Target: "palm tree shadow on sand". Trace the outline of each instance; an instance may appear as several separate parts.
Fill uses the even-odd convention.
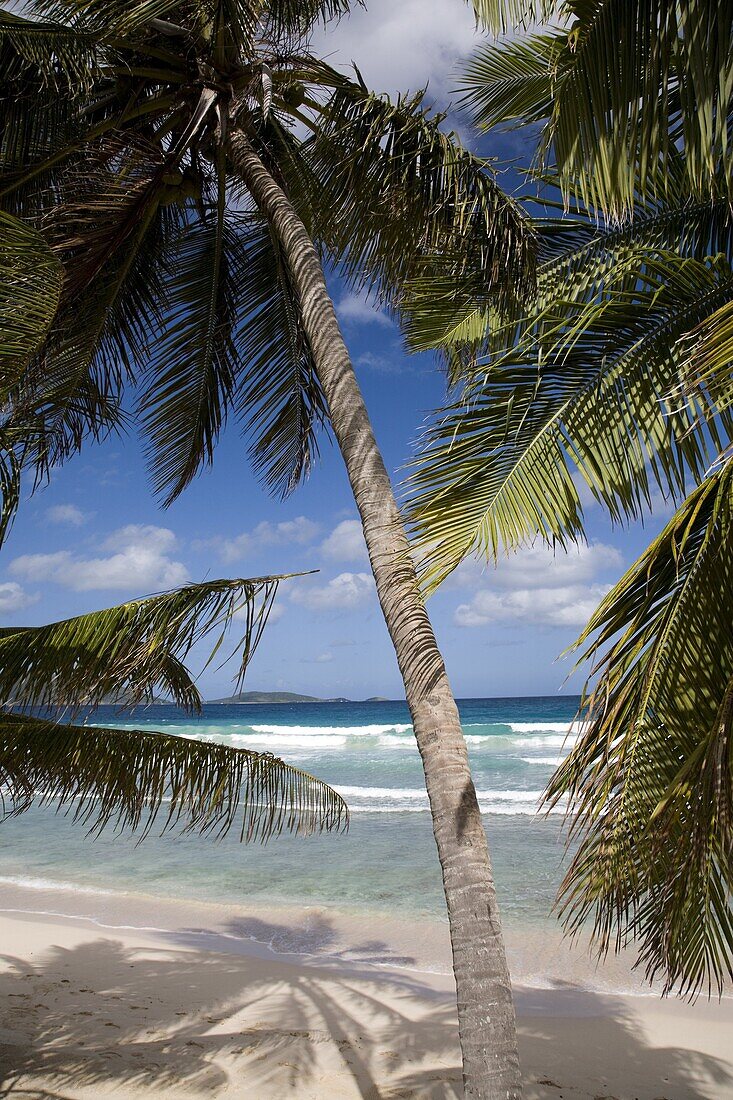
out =
[[[0,1095],[20,1100],[63,1100],[80,1095],[124,1095],[126,1090],[167,1098],[190,1096],[306,1097],[351,1096],[365,1100],[456,1100],[462,1093],[454,1004],[448,995],[437,993],[412,970],[375,968],[374,963],[408,967],[411,959],[394,955],[379,939],[364,941],[345,953],[337,949],[335,932],[327,918],[321,917],[309,928],[309,946],[321,953],[306,966],[251,955],[253,940],[292,952],[304,949],[296,928],[254,920],[233,921],[220,930],[194,929],[171,933],[146,947],[131,949],[115,939],[97,935],[72,948],[52,947],[34,965],[5,955],[0,972]],[[708,1056],[684,1051],[649,1049],[620,1002],[614,1018],[603,1018],[603,1040],[642,1075],[662,1058],[668,1083],[656,1095],[676,1100],[710,1100],[733,1086],[727,1067]],[[563,1014],[563,1000],[577,1012],[585,996],[591,1013],[594,995],[565,990],[519,992],[520,1044],[527,1073],[526,1100],[559,1096],[565,1087],[572,1095],[573,1053],[561,1067],[550,1057],[558,1045],[550,1010]],[[714,1081],[716,1091],[699,1090],[696,1081]]]

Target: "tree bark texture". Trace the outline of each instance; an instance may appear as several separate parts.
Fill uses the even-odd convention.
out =
[[[259,210],[267,219],[284,252],[302,311],[302,318],[361,519],[380,604],[395,649],[423,765],[448,912],[456,987],[465,1100],[519,1100],[521,1089],[514,1008],[488,846],[470,769],[458,711],[420,590],[404,526],[326,284],[318,252],[295,210],[242,131],[230,136],[231,155]]]

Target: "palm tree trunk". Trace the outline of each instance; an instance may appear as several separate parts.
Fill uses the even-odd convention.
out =
[[[489,853],[456,704],[419,588],[405,530],[330,297],[317,251],[298,215],[243,133],[237,131],[230,138],[232,158],[261,213],[266,217],[284,251],[300,302],[303,320],[360,516],[383,615],[394,645],[423,765],[447,904],[456,984],[466,1100],[518,1100],[521,1094],[514,1009]]]

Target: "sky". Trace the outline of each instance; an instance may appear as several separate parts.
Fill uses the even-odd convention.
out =
[[[316,574],[282,583],[268,627],[247,673],[245,689],[294,691],[321,697],[403,697],[403,688],[376,597],[355,508],[340,455],[328,438],[322,440],[322,455],[308,482],[284,502],[269,497],[251,470],[237,425],[230,425],[218,446],[215,463],[165,512],[152,495],[139,440],[134,435],[91,447],[53,474],[50,484],[26,499],[0,557],[0,620],[6,625],[42,624],[192,581],[313,570]],[[429,610],[457,697],[535,695],[579,691],[583,673],[572,674],[573,658],[557,659],[576,637],[603,594],[638,555],[669,513],[664,501],[644,525],[613,529],[601,508],[589,501],[586,514],[589,543],[565,555],[535,544],[492,566],[473,560],[465,563],[429,602]],[[443,107],[455,100],[458,66],[478,41],[469,7],[463,0],[375,0],[317,37],[313,45],[338,66],[354,61],[371,87],[392,93],[429,85],[429,96]],[[422,426],[444,395],[444,381],[432,356],[406,354],[398,328],[389,318],[335,282],[336,306],[388,469],[399,484]],[[517,180],[509,165],[519,157],[529,162],[532,151],[519,136],[484,138],[479,150],[505,163],[504,187]],[[231,694],[231,666],[207,668],[198,682],[206,699]],[[465,136],[467,123],[457,120]]]

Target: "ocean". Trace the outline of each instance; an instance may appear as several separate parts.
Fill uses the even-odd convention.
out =
[[[33,810],[0,826],[0,882],[55,883],[86,889],[115,889],[157,896],[232,903],[333,905],[341,909],[375,910],[443,917],[442,891],[421,767],[405,702],[396,701],[338,703],[208,705],[196,720],[167,705],[141,709],[122,715],[112,707],[100,708],[89,722],[126,728],[149,728],[273,753],[329,782],[345,797],[352,816],[348,834],[275,838],[264,847],[242,845],[233,834],[218,843],[192,836],[150,836],[139,846],[131,836],[86,838],[83,829],[49,809]],[[573,741],[572,721],[577,710],[578,697],[463,699],[459,705],[474,777],[491,844],[504,920],[546,921],[559,879],[562,854],[561,811],[550,817],[537,815],[540,793]]]

